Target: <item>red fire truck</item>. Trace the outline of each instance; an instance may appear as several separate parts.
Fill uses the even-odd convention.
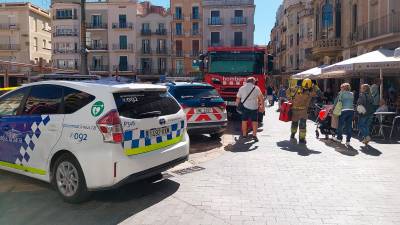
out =
[[[265,95],[266,87],[265,63],[266,47],[209,47],[207,53],[200,58],[203,62],[204,81],[215,87],[226,102],[229,112],[235,112],[235,102],[238,89],[241,87],[248,77],[255,77],[257,81],[257,85]]]

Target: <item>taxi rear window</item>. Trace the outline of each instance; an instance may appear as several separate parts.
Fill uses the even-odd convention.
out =
[[[169,115],[176,114],[180,109],[179,105],[176,101],[168,92],[162,91],[145,91],[143,92],[114,93],[114,97],[119,114],[124,117],[135,119],[151,118],[156,117]]]
[[[182,100],[187,99],[191,99],[210,98],[218,98],[220,97],[218,93],[215,89],[211,87],[206,87],[201,86],[197,87],[183,87],[177,88],[174,92],[174,94],[175,98],[179,100],[180,99]]]

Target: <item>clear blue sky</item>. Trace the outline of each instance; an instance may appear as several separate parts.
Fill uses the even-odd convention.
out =
[[[255,0],[256,5],[255,22],[256,27],[255,34],[255,44],[268,44],[270,31],[274,25],[275,21],[275,17],[276,11],[283,0]],[[35,4],[47,8],[50,3],[50,0],[31,0]],[[169,0],[150,0],[153,4],[158,5],[162,5],[169,8]],[[18,1],[22,0],[5,0],[12,2]]]

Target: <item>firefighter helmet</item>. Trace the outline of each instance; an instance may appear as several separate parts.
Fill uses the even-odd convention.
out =
[[[312,80],[307,78],[308,79],[304,79],[302,82],[302,88],[307,89],[311,89],[312,87]]]

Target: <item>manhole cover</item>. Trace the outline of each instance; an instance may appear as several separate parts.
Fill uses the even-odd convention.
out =
[[[195,166],[187,168],[174,171],[171,171],[174,173],[178,175],[183,175],[199,171],[204,170],[205,168],[198,166]]]

